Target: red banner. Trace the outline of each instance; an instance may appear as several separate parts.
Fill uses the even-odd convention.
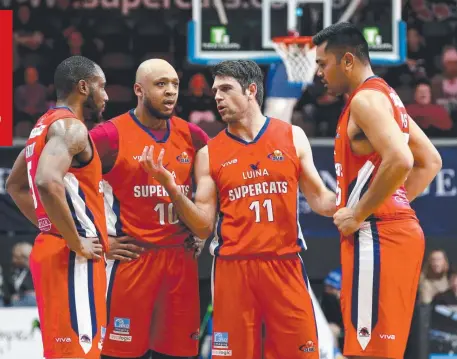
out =
[[[0,10],[0,146],[11,146],[13,138],[13,120],[12,116],[13,108],[13,46],[12,42],[13,34],[13,29],[12,10]]]

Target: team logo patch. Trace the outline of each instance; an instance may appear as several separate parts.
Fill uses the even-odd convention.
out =
[[[88,335],[84,334],[80,336],[80,342],[85,343],[91,343],[91,339]]]
[[[187,153],[185,152],[183,152],[178,156],[175,158],[181,163],[190,163],[190,159]]]
[[[316,349],[314,344],[313,341],[307,341],[307,343],[299,347],[299,350],[303,352],[315,352]]]
[[[284,160],[283,153],[279,150],[275,150],[267,156],[270,159],[274,161],[282,161]]]
[[[130,329],[130,319],[128,318],[123,318],[115,317],[114,320],[114,328],[113,332],[115,333],[122,334],[128,334]]]
[[[192,340],[199,340],[199,332],[195,332],[191,334],[190,337]]]
[[[47,232],[51,230],[52,225],[49,219],[45,217],[46,218],[39,218],[38,221],[39,229],[42,231]]]
[[[368,337],[370,336],[370,332],[369,331],[366,327],[361,327],[363,328],[360,328],[358,333],[359,337]]]
[[[226,332],[215,332],[214,335],[214,340],[213,347],[216,348],[228,348],[229,338],[228,333]]]

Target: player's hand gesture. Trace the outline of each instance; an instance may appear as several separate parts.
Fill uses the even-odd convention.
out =
[[[148,173],[154,178],[162,185],[167,189],[167,186],[175,184],[173,176],[163,165],[163,159],[165,150],[162,148],[155,162],[154,157],[154,145],[144,147],[144,149],[140,161],[139,161],[144,170]]]
[[[80,237],[81,244],[81,248],[75,253],[77,254],[88,259],[91,259],[100,260],[103,253],[103,248],[100,242],[99,243],[99,238],[90,238]]]
[[[362,223],[362,222],[358,221],[354,216],[354,210],[346,207],[342,207],[333,215],[334,223],[340,232],[345,236],[347,236],[353,233],[359,229]]]
[[[144,251],[144,248],[137,245],[133,243],[134,239],[128,236],[123,236],[121,237],[109,237],[109,251],[106,255],[107,259],[111,259],[118,260],[122,262],[128,262],[138,258],[140,254]]]

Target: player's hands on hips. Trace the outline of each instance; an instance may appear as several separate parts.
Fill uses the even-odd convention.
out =
[[[175,185],[175,181],[171,172],[166,169],[163,165],[163,159],[165,150],[162,148],[156,160],[154,160],[154,145],[144,147],[144,149],[140,161],[139,161],[144,170],[148,173],[167,189],[171,186]]]
[[[194,258],[197,258],[201,253],[204,247],[206,241],[198,238],[192,235],[185,239],[184,244],[185,248],[190,251],[194,251]]]
[[[91,259],[100,260],[103,253],[103,249],[102,245],[99,241],[99,238],[90,238],[80,237],[81,247],[79,250],[75,251],[78,255],[82,256],[88,259]]]
[[[117,237],[113,237],[109,236],[109,251],[107,254],[107,259],[111,259],[118,260],[122,262],[126,262],[131,261],[138,258],[140,254],[144,251],[144,248],[137,245],[133,243],[131,243],[134,239],[128,236]]]
[[[347,236],[353,233],[359,229],[362,223],[362,221],[357,220],[354,216],[354,210],[346,207],[343,207],[336,212],[333,216],[334,222],[340,232],[345,236]]]

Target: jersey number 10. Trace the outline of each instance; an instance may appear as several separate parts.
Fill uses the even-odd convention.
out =
[[[153,210],[159,213],[159,219],[160,225],[165,225],[166,223],[166,218],[167,216],[167,220],[168,224],[175,224],[179,222],[178,216],[174,210],[173,203],[165,204],[167,203],[158,203]],[[167,212],[165,209],[167,206]]]
[[[273,212],[272,203],[271,199],[265,199],[262,204],[262,207],[266,209],[268,222],[272,222],[274,221],[274,217]],[[249,207],[249,209],[255,212],[255,216],[256,218],[255,222],[257,223],[261,222],[260,203],[259,201],[253,201]]]

